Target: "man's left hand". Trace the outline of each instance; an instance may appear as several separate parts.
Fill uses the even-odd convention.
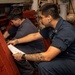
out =
[[[22,55],[24,54],[20,53],[15,53],[17,54],[13,54],[15,60],[16,59],[18,61],[22,60]]]

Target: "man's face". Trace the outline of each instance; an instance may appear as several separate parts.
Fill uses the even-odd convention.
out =
[[[49,19],[49,17],[46,17],[40,13],[40,21],[44,26],[48,27],[50,22]]]
[[[17,27],[20,26],[20,19],[15,19],[17,20],[11,20],[11,24]]]

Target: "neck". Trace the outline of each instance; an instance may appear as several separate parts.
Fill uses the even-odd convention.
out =
[[[22,19],[20,22],[20,26],[22,24],[25,19]]]
[[[60,19],[54,19],[56,20],[53,19],[51,23],[51,27],[55,29],[57,24],[59,20]]]

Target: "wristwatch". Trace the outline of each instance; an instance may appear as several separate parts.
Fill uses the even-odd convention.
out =
[[[25,54],[23,54],[21,58],[23,59],[21,60],[26,60]]]

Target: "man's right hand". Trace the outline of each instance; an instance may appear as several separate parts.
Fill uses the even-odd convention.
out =
[[[15,38],[15,40],[11,40],[6,44],[10,45],[9,44],[15,45],[19,43],[17,38],[16,40]]]

